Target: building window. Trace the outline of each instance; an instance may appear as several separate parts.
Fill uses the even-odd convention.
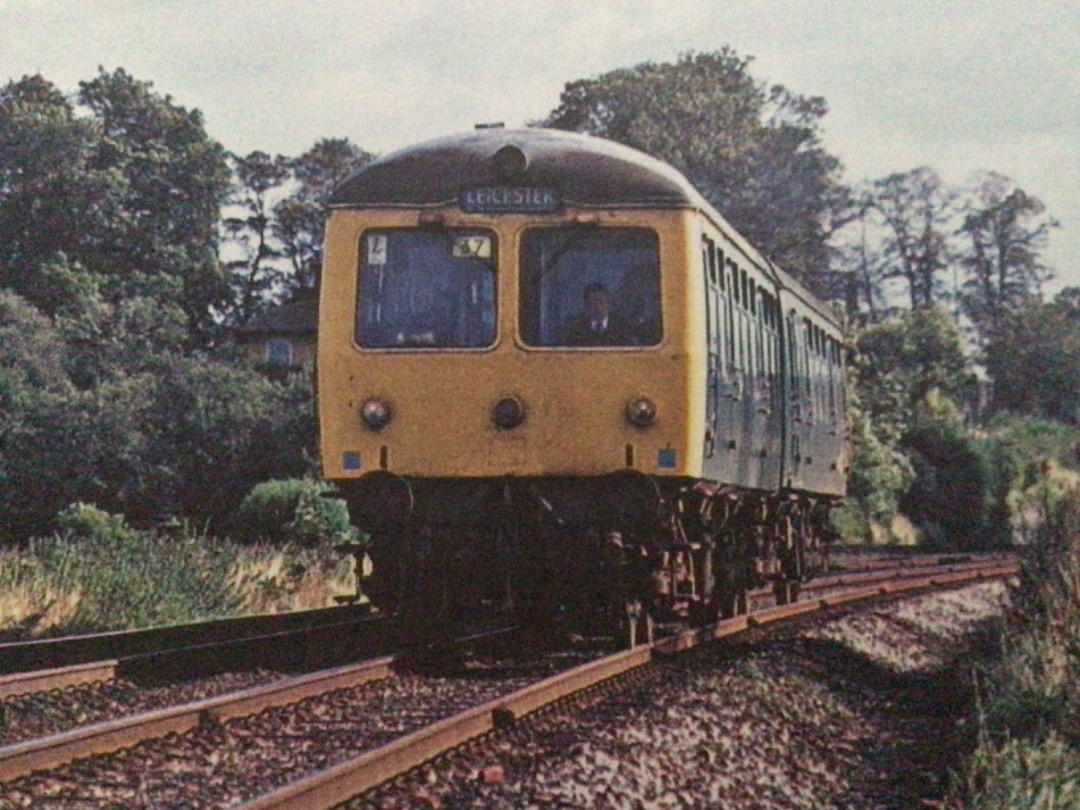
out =
[[[293,347],[291,341],[283,339],[270,339],[266,341],[266,361],[272,366],[280,368],[288,368],[293,366]]]

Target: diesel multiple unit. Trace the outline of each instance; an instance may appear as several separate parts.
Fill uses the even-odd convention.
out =
[[[747,243],[675,169],[636,151],[601,139],[556,131],[487,129],[409,147],[368,165],[343,182],[330,199],[320,307],[317,386],[323,472],[349,502],[354,520],[370,535],[368,593],[377,608],[431,618],[493,605],[538,613],[571,609],[627,626],[642,618],[705,618],[742,609],[747,589],[771,580],[784,599],[819,565],[829,507],[844,495],[847,450],[841,328],[829,309]]]

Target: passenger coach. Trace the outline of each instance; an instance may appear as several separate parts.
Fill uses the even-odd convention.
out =
[[[676,170],[639,152],[593,137],[541,129],[484,129],[395,152],[361,169],[338,187],[330,202],[320,309],[317,387],[323,470],[348,499],[355,521],[372,535],[369,596],[381,610],[410,610],[429,616],[506,603],[538,612],[576,607],[608,616],[707,617],[740,609],[747,588],[772,580],[784,598],[816,567],[828,507],[844,494],[846,454],[841,329],[826,307],[740,237]]]

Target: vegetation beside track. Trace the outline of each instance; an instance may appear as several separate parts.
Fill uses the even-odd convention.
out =
[[[167,532],[131,529],[121,518],[81,504],[65,511],[58,534],[33,540],[21,547],[0,551],[0,633],[14,638],[140,628],[224,617],[315,608],[333,604],[333,596],[353,590],[349,561],[333,549],[333,537],[324,537],[303,545],[287,542],[238,543],[209,536],[186,524]]]
[[[964,810],[1046,810],[1080,807],[1080,490],[1063,491],[1043,485],[1046,519],[1033,539],[1011,621],[1003,636],[1003,656],[994,668],[982,674],[978,718],[978,743],[964,771],[957,777],[950,806]]]

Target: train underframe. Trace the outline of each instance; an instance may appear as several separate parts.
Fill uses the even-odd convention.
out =
[[[661,478],[630,471],[597,477],[468,479],[406,479],[383,471],[339,485],[357,526],[369,536],[361,590],[379,612],[398,615],[414,624],[435,626],[492,612],[511,612],[532,623],[566,615],[588,634],[617,634],[632,645],[648,639],[657,623],[701,624],[746,612],[749,591],[771,585],[780,604],[797,599],[800,584],[825,569],[829,511],[837,499],[803,492],[770,492],[719,486],[702,480]]]

